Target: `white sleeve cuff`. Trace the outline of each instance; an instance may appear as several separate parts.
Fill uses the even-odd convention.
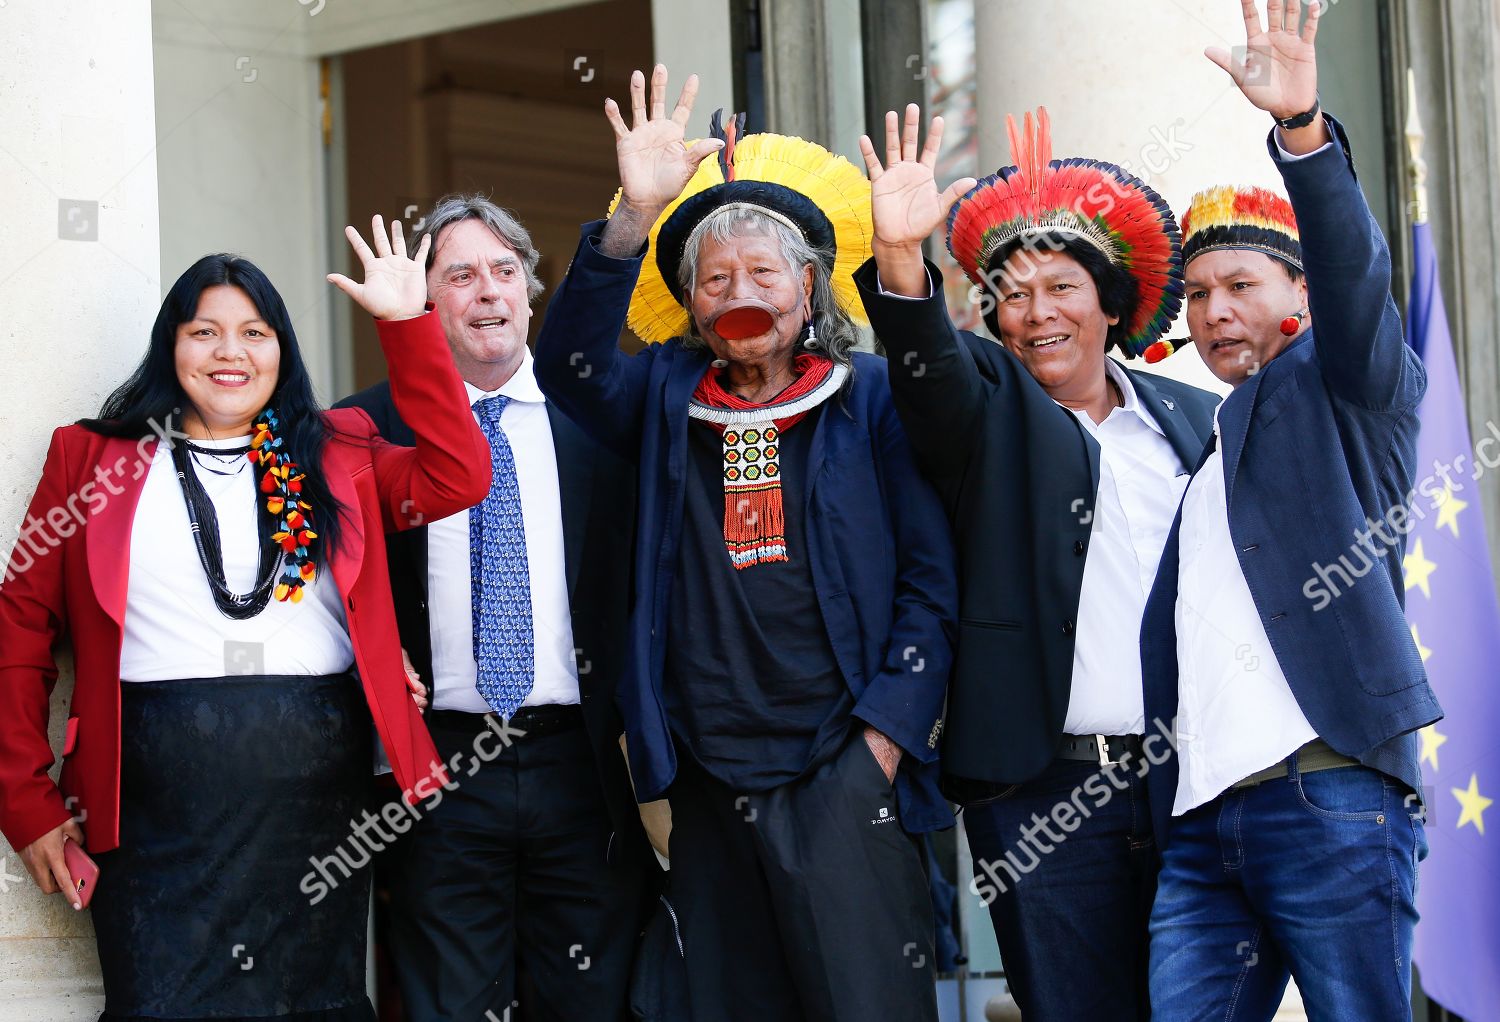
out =
[[[1316,156],[1331,147],[1334,143],[1331,130],[1326,121],[1322,122],[1326,131],[1330,136],[1329,141],[1319,148],[1310,153],[1302,155],[1296,155],[1287,151],[1282,143],[1282,129],[1279,125],[1275,128],[1274,137],[1280,160],[1284,162],[1294,162]]]
[[[915,297],[893,293],[886,290],[881,284],[878,269],[876,271],[876,282],[878,292],[883,296],[895,298],[900,300],[915,301],[930,299],[933,294],[933,285],[930,271],[925,271],[925,267],[924,270],[927,274],[928,284],[928,292],[925,296]]]

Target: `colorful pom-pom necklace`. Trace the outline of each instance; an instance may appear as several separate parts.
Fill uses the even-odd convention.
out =
[[[265,508],[277,524],[269,539],[280,548],[283,558],[283,570],[272,592],[277,602],[301,602],[304,587],[315,580],[317,570],[312,551],[319,534],[313,529],[311,504],[300,498],[306,476],[285,448],[276,413],[268,408],[256,419],[249,457],[260,472],[259,490],[265,497]]]

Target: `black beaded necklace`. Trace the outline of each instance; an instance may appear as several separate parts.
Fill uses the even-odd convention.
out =
[[[194,542],[217,607],[226,618],[244,620],[257,616],[268,604],[274,588],[282,555],[281,548],[270,540],[277,520],[257,497],[257,527],[261,554],[256,583],[248,594],[236,594],[228,588],[223,565],[223,556],[216,508],[196,474],[195,461],[189,453],[216,455],[234,454],[248,461],[250,447],[228,450],[201,447],[186,440],[171,444],[171,455],[183,494]],[[237,475],[205,466],[206,470],[219,475]]]

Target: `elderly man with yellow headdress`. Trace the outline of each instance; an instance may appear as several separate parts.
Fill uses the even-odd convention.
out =
[[[633,125],[627,126],[611,100],[605,110],[616,134],[622,189],[607,221],[587,224],[568,276],[553,299],[537,345],[537,374],[546,395],[593,435],[639,465],[635,584],[625,672],[617,687],[639,799],[671,798],[671,882],[694,1019],[935,1019],[931,902],[914,835],[953,823],[933,780],[955,621],[956,571],[950,532],[936,494],[918,474],[893,405],[884,360],[854,350],[858,304],[850,275],[870,251],[870,186],[856,167],[809,142],[772,135],[742,136],[742,118],[714,119],[713,138],[684,144],[697,79],[691,77],[672,116],[665,109],[666,70],[652,74],[649,111],[643,75],[632,78]],[[616,348],[626,322],[649,346],[631,358]]]

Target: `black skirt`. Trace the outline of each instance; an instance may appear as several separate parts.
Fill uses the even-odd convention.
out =
[[[350,674],[327,676],[239,676],[122,684],[120,846],[97,857],[101,877],[91,906],[106,995],[104,1022],[145,1020],[281,1020],[285,1022],[374,1022],[365,987],[369,879],[367,847],[351,838],[351,826],[370,802],[372,763],[371,721],[359,684]],[[325,865],[330,855],[351,868]]]

